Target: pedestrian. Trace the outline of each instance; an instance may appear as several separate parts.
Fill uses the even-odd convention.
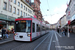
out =
[[[0,40],[2,39],[2,35],[1,32],[2,34],[2,29],[0,29]]]
[[[12,33],[14,33],[14,29],[12,27],[11,32]]]
[[[5,35],[6,35],[6,38],[8,38],[9,33],[7,28]]]
[[[57,28],[57,32],[59,33],[59,28]]]
[[[65,37],[67,34],[67,29],[65,27]]]
[[[6,32],[6,28],[3,27],[2,30],[2,37],[4,40]]]
[[[63,28],[61,33],[64,37],[65,35],[65,30]]]

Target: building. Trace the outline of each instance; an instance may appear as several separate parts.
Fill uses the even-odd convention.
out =
[[[67,23],[66,20],[66,15],[63,15],[61,18],[61,28],[65,27]]]
[[[61,17],[56,24],[57,29],[58,28],[61,27]]]
[[[50,24],[50,29],[56,29],[56,23],[54,24]]]
[[[36,18],[40,21],[42,21],[42,15],[40,9],[40,4],[41,4],[40,0],[34,0],[34,3],[31,4],[32,8],[33,7],[35,14]]]
[[[70,1],[66,10],[66,14],[67,24],[68,26],[68,22],[70,19],[71,23],[70,25],[71,29],[73,29],[74,34],[75,32],[75,0],[70,0]]]
[[[31,0],[0,0],[0,28],[5,27],[10,28],[11,26],[14,27],[14,22],[16,17],[17,18],[21,16],[22,17],[29,16],[33,16],[34,15],[33,8],[30,6]],[[28,5],[28,3],[29,3],[29,4]]]
[[[44,22],[47,24],[49,24],[49,22],[47,21]]]

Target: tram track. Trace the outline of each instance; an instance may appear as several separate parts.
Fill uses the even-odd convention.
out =
[[[52,34],[49,33],[44,35],[45,35],[37,39],[35,41],[29,43],[29,42],[18,42],[18,41],[13,41],[5,44],[6,44],[0,45],[0,50],[34,50],[34,48],[36,48],[36,47],[39,43],[41,43],[41,42],[45,42],[45,44],[48,44],[49,42],[47,43],[48,40],[49,40]],[[47,38],[47,41],[46,41]],[[50,37],[49,36],[50,36]],[[45,40],[45,41],[44,41]],[[46,42],[45,41],[46,41]],[[43,44],[42,44],[43,45]],[[40,46],[40,45],[39,46]],[[37,49],[36,50],[37,50]]]

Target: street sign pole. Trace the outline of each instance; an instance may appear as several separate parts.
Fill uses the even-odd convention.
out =
[[[68,24],[68,37],[70,37],[69,28],[69,26],[71,22],[69,19]]]
[[[70,37],[69,28],[69,24],[68,27],[68,37]]]

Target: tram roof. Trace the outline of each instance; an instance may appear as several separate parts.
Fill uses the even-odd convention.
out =
[[[40,21],[35,18],[31,16],[25,16],[27,17],[22,17],[15,19],[15,21],[22,20],[30,20],[34,19],[40,22]]]

